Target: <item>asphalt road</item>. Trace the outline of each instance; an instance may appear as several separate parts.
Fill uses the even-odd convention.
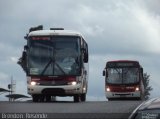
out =
[[[142,102],[140,101],[98,101],[92,101],[76,103],[68,101],[61,101],[57,102],[43,103],[23,102],[0,102],[0,118],[4,118],[8,116],[15,116],[11,114],[20,114],[17,116],[22,116],[22,118],[27,118],[31,117],[34,118],[33,116],[40,118],[39,117],[39,116],[48,118],[78,118],[78,119],[82,118],[89,119],[87,118],[96,119],[112,119],[110,118],[119,119],[123,119],[128,118],[128,117],[133,110]]]

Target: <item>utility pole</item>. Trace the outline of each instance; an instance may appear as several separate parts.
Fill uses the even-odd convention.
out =
[[[11,82],[8,86],[8,88],[10,91],[9,90],[9,95],[11,95],[15,93],[16,86],[16,82],[17,81],[13,80],[13,76],[11,76]],[[13,101],[13,99],[11,98],[9,98],[9,101]]]

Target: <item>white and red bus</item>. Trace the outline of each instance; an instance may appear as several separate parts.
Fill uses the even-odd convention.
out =
[[[124,60],[118,60],[114,61],[108,61],[106,64],[106,66],[103,72],[103,76],[105,76],[105,91],[106,97],[108,100],[119,99],[124,99],[128,98],[135,99],[143,99],[144,97],[144,93],[143,76],[143,69],[139,63],[138,61]]]
[[[39,27],[30,28],[29,32],[25,38],[27,40],[27,44],[24,48],[23,54],[18,63],[20,64],[25,71],[27,75],[28,93],[33,97],[33,102],[44,101],[51,101],[53,97],[58,96],[73,96],[74,102],[84,101],[86,100],[86,96],[88,84],[88,46],[82,35],[78,32],[66,30],[62,28],[52,28],[49,30],[43,30],[43,26],[37,26]]]

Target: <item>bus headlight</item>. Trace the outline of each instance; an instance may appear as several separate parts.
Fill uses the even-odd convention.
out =
[[[140,90],[139,87],[136,87],[135,91],[139,91]]]
[[[72,81],[72,82],[67,83],[70,85],[76,85],[78,83],[76,81]]]
[[[70,83],[72,84],[70,85],[76,85],[78,83],[74,81]]]
[[[108,86],[106,89],[107,92],[110,92],[110,88]]]
[[[37,84],[36,83],[35,81],[31,81],[31,85],[33,86]]]

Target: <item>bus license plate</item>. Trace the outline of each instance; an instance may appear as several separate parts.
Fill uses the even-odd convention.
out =
[[[125,95],[120,95],[120,97],[125,98],[127,96]]]

